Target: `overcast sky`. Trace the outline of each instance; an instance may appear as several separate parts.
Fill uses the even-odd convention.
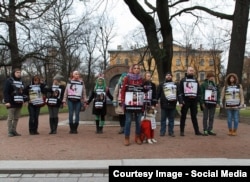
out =
[[[113,18],[115,23],[116,38],[112,39],[112,43],[109,49],[113,49],[117,48],[117,45],[123,45],[129,32],[135,29],[141,25],[135,17],[131,13],[127,6],[123,0],[103,0],[108,2],[108,3],[109,16]],[[226,38],[224,32],[219,29],[226,29],[230,30],[232,27],[231,21],[222,20],[218,18],[213,17],[205,13],[199,12],[203,19],[199,22],[199,26],[196,30],[192,38],[198,40],[193,40],[193,44],[194,48],[198,48],[198,46],[202,43],[204,48],[209,49],[211,48],[210,42],[209,40],[212,35],[217,36],[221,38]],[[195,21],[191,15],[185,14],[184,16],[178,17],[178,21],[174,20],[170,23],[172,24],[174,40],[178,43],[185,45],[185,38],[183,30],[188,32],[185,33],[187,34],[193,26],[189,26]],[[188,3],[183,3],[189,6],[195,5],[197,2],[202,4],[207,3],[207,7],[208,7],[214,10],[219,10],[223,12],[223,13],[232,14],[234,10],[235,0],[209,0],[211,1],[203,0],[192,0]],[[94,4],[95,1],[99,2],[102,0],[89,0],[89,3]],[[226,45],[221,45],[221,47],[228,50],[228,46],[227,48]],[[155,0],[148,0],[150,2],[154,4]],[[226,50],[222,50],[226,53],[224,56],[227,56]],[[139,0],[139,2],[143,2],[145,0]],[[230,40],[230,34],[228,38]]]

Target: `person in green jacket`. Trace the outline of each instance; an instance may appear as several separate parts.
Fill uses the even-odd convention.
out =
[[[207,72],[207,77],[201,85],[201,101],[200,99],[201,104],[201,108],[203,111],[203,131],[204,129],[203,135],[205,136],[212,135],[216,135],[216,134],[213,130],[214,117],[217,105],[219,108],[220,97],[220,93],[218,87],[215,83],[215,77],[214,73],[210,72],[208,74]]]

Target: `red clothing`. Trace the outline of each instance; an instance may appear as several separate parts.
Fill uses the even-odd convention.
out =
[[[125,102],[125,98],[126,86],[129,85],[143,85],[143,79],[141,78],[138,80],[132,80],[128,78],[128,77],[127,75],[124,79],[122,88],[121,93],[121,102],[123,103]]]
[[[151,121],[147,119],[145,119],[141,121],[141,133],[140,138],[142,142],[146,137],[146,139],[150,139],[154,138],[154,131],[151,126]]]

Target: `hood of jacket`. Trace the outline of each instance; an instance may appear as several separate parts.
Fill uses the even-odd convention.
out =
[[[234,73],[230,73],[226,76],[225,81],[225,86],[228,86],[230,82],[230,78],[232,75],[235,79],[235,83],[234,81],[235,86],[237,84],[239,84],[239,80],[237,75]]]
[[[21,79],[22,78],[18,78],[15,76],[15,72],[20,71],[22,70],[18,68],[16,68],[12,70],[11,77],[15,80],[20,81]]]
[[[32,85],[36,84],[34,82],[35,79],[37,79],[39,80],[38,84],[40,84],[41,80],[39,76],[38,75],[34,75],[36,76],[33,76],[31,81],[31,85]]]

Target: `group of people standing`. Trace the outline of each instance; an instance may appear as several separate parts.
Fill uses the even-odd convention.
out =
[[[59,83],[62,78],[60,75],[56,75],[53,79],[53,83],[51,87],[47,87],[43,82],[40,77],[36,75],[36,76],[32,77],[31,82],[28,86],[25,87],[21,79],[21,69],[15,68],[12,73],[10,77],[6,80],[4,88],[4,99],[5,105],[8,111],[7,125],[8,125],[8,137],[18,136],[22,136],[16,130],[19,117],[20,117],[21,110],[23,103],[28,102],[29,122],[28,120],[29,134],[32,135],[37,135],[39,134],[38,130],[40,110],[44,105],[48,105],[49,117],[49,122],[51,130],[49,134],[57,134],[57,128],[59,117],[58,119],[59,108],[61,107],[63,95],[65,90],[64,86]]]
[[[130,145],[130,132],[132,117],[134,114],[135,124],[135,143],[140,144],[143,142],[139,139],[140,133],[140,123],[146,106],[152,106],[157,107],[160,103],[161,114],[160,125],[160,136],[165,136],[167,127],[166,120],[168,120],[168,135],[174,137],[174,121],[176,114],[176,107],[178,101],[181,110],[180,123],[180,136],[185,136],[185,126],[187,113],[190,110],[191,119],[195,135],[201,136],[216,135],[213,126],[216,107],[225,107],[227,114],[227,120],[229,132],[228,135],[233,136],[237,135],[236,133],[239,121],[239,109],[244,106],[244,99],[242,86],[238,82],[238,78],[236,74],[230,74],[226,77],[225,84],[223,87],[221,92],[215,81],[215,75],[211,72],[207,73],[206,78],[201,85],[195,77],[195,71],[193,67],[188,67],[185,77],[181,79],[179,83],[173,82],[173,76],[171,72],[167,72],[165,76],[165,81],[159,84],[157,89],[151,79],[151,74],[147,72],[146,73],[144,78],[141,77],[139,65],[135,64],[130,69],[128,73],[124,73],[119,80],[114,93],[117,99],[114,99],[114,106],[116,106],[117,114],[119,114],[121,129],[120,133],[124,133],[125,137],[124,145],[126,146]],[[198,108],[199,103],[203,112],[203,132],[200,131],[197,118]],[[132,101],[135,94],[136,102]],[[158,105],[158,100],[160,101]]]
[[[152,80],[152,76],[150,72],[145,72],[144,77],[140,73],[140,65],[135,64],[130,67],[129,71],[121,74],[112,96],[102,74],[96,80],[95,86],[87,99],[85,86],[78,71],[73,71],[66,85],[61,84],[62,76],[56,75],[53,79],[53,84],[49,87],[37,76],[33,77],[30,85],[25,88],[21,78],[21,69],[13,69],[12,75],[6,80],[4,90],[4,97],[5,105],[8,110],[8,136],[20,136],[16,129],[22,106],[24,102],[28,101],[29,121],[29,131],[30,135],[38,135],[38,119],[41,107],[47,104],[49,112],[50,134],[57,134],[57,129],[59,108],[67,104],[69,112],[69,122],[70,134],[78,134],[77,130],[79,125],[79,115],[80,111],[86,108],[93,101],[92,115],[95,115],[96,133],[99,134],[103,133],[103,128],[105,124],[106,106],[107,97],[112,101],[119,118],[120,127],[119,134],[125,134],[124,146],[130,145],[131,125],[132,120],[135,119],[135,142],[140,145],[142,142],[140,137],[141,133],[141,121],[145,112],[148,107],[157,108],[159,105],[161,110],[160,129],[160,136],[165,136],[167,132],[169,136],[175,137],[174,128],[174,121],[176,114],[177,101],[181,109],[180,124],[180,136],[185,136],[185,126],[188,110],[190,110],[191,119],[193,126],[195,135],[201,135],[205,136],[212,135],[216,135],[213,129],[214,118],[216,107],[226,107],[229,135],[235,136],[238,127],[239,117],[239,110],[244,104],[244,100],[242,86],[238,82],[238,78],[236,74],[230,74],[226,77],[225,84],[221,91],[215,83],[215,75],[211,72],[208,73],[204,82],[200,85],[194,74],[194,68],[188,67],[185,77],[178,83],[173,81],[173,76],[171,72],[167,72],[165,76],[165,80],[156,87]],[[200,132],[197,117],[199,103],[203,112],[203,132]],[[168,132],[167,127],[166,120],[168,120]],[[154,138],[153,142],[158,142]]]

